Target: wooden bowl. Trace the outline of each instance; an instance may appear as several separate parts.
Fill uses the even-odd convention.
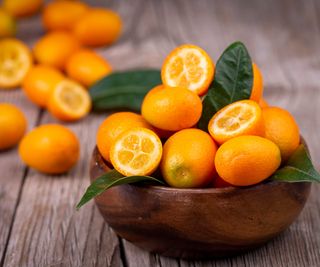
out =
[[[199,259],[232,256],[259,247],[285,230],[297,217],[303,208],[310,192],[311,183],[285,183],[272,181],[246,188],[235,188],[179,189],[161,186],[133,185],[123,185],[111,188],[95,199],[97,205],[105,220],[119,236],[146,250],[166,256],[193,259]],[[91,164],[91,180],[110,170],[96,148],[93,153]]]

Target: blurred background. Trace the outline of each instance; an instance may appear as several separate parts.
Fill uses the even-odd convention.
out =
[[[172,49],[181,44],[191,43],[204,48],[215,62],[228,45],[237,40],[242,41],[247,47],[253,61],[260,67],[264,80],[264,96],[269,104],[286,108],[294,115],[309,146],[315,165],[319,170],[320,146],[317,130],[320,125],[320,121],[317,116],[320,112],[319,76],[320,64],[320,1],[284,0],[248,0],[242,1],[220,0],[160,0],[131,0],[88,0],[83,2],[90,6],[101,7],[111,9],[119,15],[122,21],[122,29],[119,38],[111,43],[90,48],[107,61],[115,71],[145,67],[160,68],[165,57]],[[120,242],[113,232],[106,226],[92,203],[77,213],[74,208],[89,183],[88,172],[90,156],[95,144],[95,132],[107,113],[92,113],[81,120],[72,123],[60,121],[44,109],[32,104],[20,87],[14,90],[0,90],[0,101],[15,104],[25,115],[28,122],[28,130],[45,123],[59,123],[72,130],[80,141],[80,159],[77,165],[68,173],[58,176],[45,175],[26,167],[21,161],[15,148],[0,153],[0,252],[1,266],[120,266],[120,254],[125,252],[130,266],[174,266],[174,261],[155,258],[125,242]],[[280,257],[282,262],[289,262],[294,266],[316,266],[319,262],[320,231],[319,194],[320,187],[315,185],[305,210],[296,223],[284,234],[264,248],[253,253],[247,258],[236,258],[233,263],[237,266],[270,266],[270,255],[275,258]],[[43,6],[31,16],[16,18],[17,28],[16,37],[32,48],[39,39],[47,32],[41,20]],[[232,266],[231,261],[220,261],[221,266]],[[68,15],[64,9],[57,13]],[[294,244],[289,250],[286,244]],[[247,259],[251,265],[245,265]],[[179,262],[184,266],[188,263]]]

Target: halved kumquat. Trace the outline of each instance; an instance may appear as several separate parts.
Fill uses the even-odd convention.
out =
[[[163,84],[172,87],[183,87],[188,89],[194,92],[199,95],[204,95],[207,91],[209,86],[213,79],[214,73],[214,65],[210,57],[204,50],[197,46],[193,45],[185,44],[174,49],[168,56],[165,60],[162,69],[161,73]]]
[[[97,132],[96,139],[97,146],[99,151],[104,159],[110,162],[110,150],[113,143],[119,135],[128,130],[133,128],[140,127],[146,128],[152,130],[153,128],[141,115],[131,112],[117,112],[107,117],[101,124]]]
[[[82,118],[88,114],[91,108],[91,102],[89,94],[86,89],[76,82],[69,79],[64,79],[57,84],[49,100],[48,107],[49,112],[55,117],[63,121],[74,121]]]
[[[162,145],[161,141],[157,135],[152,131],[148,129],[139,127],[137,128],[133,128],[124,132],[120,135],[117,138],[113,144],[110,151],[110,156],[111,162],[116,170],[122,174],[126,176],[143,175],[149,175],[153,173],[157,168],[160,163],[162,155]]]
[[[241,100],[228,105],[223,108],[215,114],[209,122],[208,128],[209,132],[214,139],[220,144],[225,142],[232,138],[243,135],[253,135],[264,136],[264,126],[261,108],[255,101],[251,100]]]
[[[23,43],[16,39],[7,38],[9,39],[4,39],[0,40],[0,89],[6,89],[15,88],[19,86],[22,82],[32,65],[32,57],[30,49]]]

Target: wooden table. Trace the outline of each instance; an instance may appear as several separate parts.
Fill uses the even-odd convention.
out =
[[[265,96],[268,102],[288,109],[295,117],[305,138],[308,142],[315,165],[319,170],[320,152],[319,132],[320,124],[320,89],[319,85],[320,57],[320,2],[316,0],[305,1],[291,0],[231,1],[227,0],[169,1],[101,1],[91,1],[96,5],[106,5],[118,11],[124,20],[125,29],[121,40],[113,46],[97,51],[109,60],[116,70],[140,67],[159,67],[167,53],[176,46],[183,43],[192,43],[201,46],[216,60],[226,46],[236,40],[242,40],[247,46],[253,59],[261,67],[265,82]],[[313,185],[312,193],[304,210],[298,220],[284,233],[260,249],[236,258],[203,262],[189,262],[177,259],[170,259],[150,254],[117,237],[103,220],[92,202],[76,213],[75,206],[89,183],[88,174],[88,161],[95,142],[95,131],[107,114],[93,114],[80,122],[65,125],[76,133],[81,141],[81,159],[75,168],[67,174],[59,176],[50,176],[41,174],[24,166],[19,159],[16,148],[0,153],[0,266],[127,266],[131,267],[158,266],[254,266],[320,266],[320,185]],[[0,91],[0,102],[14,103],[23,110],[27,117],[30,129],[38,125],[58,122],[45,111],[39,109],[28,101],[21,90]],[[20,21],[19,37],[31,45],[43,32],[38,17]]]

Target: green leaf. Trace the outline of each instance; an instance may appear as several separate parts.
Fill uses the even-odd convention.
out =
[[[79,209],[85,204],[95,197],[101,194],[110,188],[118,185],[134,183],[139,182],[154,182],[162,184],[164,184],[162,181],[150,176],[132,176],[126,177],[121,174],[115,170],[113,170],[104,174],[99,177],[94,181],[91,184],[87,189],[85,193],[82,197],[80,201],[75,208]]]
[[[94,110],[101,111],[116,109],[127,109],[139,112],[144,97],[148,91],[157,85],[161,84],[161,76],[159,70],[144,69],[146,70],[133,70],[122,72],[115,72],[107,76],[92,86],[89,90],[92,101]]]
[[[240,42],[235,42],[228,47],[223,53],[217,62],[215,72],[214,80],[210,87],[208,92],[203,101],[203,111],[198,125],[200,129],[207,131],[209,121],[216,112],[225,106],[239,100],[248,99],[250,98],[253,82],[253,74],[251,58],[245,46]]]
[[[320,182],[320,175],[315,169],[313,165],[310,157],[307,151],[305,145],[301,144],[289,159],[287,165],[277,171],[271,176],[271,180],[287,182]]]

